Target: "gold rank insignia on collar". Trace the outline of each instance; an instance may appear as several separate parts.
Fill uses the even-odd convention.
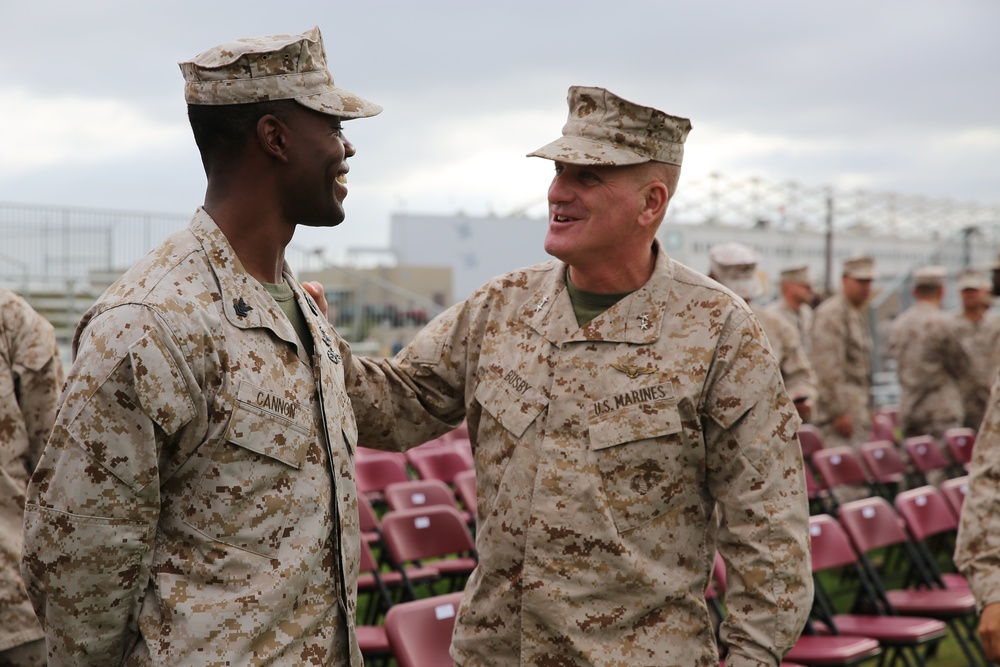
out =
[[[641,367],[631,364],[624,364],[612,363],[611,367],[626,374],[630,379],[634,379],[641,375],[651,374],[657,371],[656,369],[651,367]]]

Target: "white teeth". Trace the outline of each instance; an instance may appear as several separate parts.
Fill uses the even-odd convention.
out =
[[[337,182],[338,182],[345,185],[347,184],[347,179],[346,174],[339,174],[336,178]]]

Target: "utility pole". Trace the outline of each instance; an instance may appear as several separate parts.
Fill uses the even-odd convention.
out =
[[[833,226],[834,215],[832,191],[828,189],[825,200],[826,204],[825,257],[824,286],[825,295],[829,295],[833,293]]]

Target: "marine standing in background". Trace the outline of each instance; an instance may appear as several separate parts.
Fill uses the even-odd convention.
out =
[[[808,420],[817,394],[815,373],[804,351],[798,331],[785,319],[769,310],[758,305],[753,301],[762,291],[756,272],[760,256],[752,249],[739,243],[724,243],[713,246],[710,250],[710,276],[732,290],[747,302],[764,331],[779,365],[786,389],[802,419]]]
[[[559,259],[497,277],[429,323],[393,360],[359,360],[350,390],[364,443],[386,449],[416,446],[467,419],[477,475],[479,564],[469,581],[456,619],[451,654],[460,667],[675,665],[718,667],[720,654],[704,596],[717,548],[728,568],[727,617],[720,629],[729,667],[776,666],[799,635],[812,602],[807,503],[797,431],[799,422],[764,334],[746,304],[716,282],[668,257],[655,237],[677,183],[689,121],[623,99],[602,88],[571,87],[568,96],[570,112],[561,138],[529,154],[554,161],[545,251]]]
[[[52,436],[30,483],[26,511],[23,571],[34,606],[45,628],[50,665],[362,665],[355,628],[360,536],[353,469],[357,427],[344,384],[346,347],[284,263],[284,252],[298,225],[333,227],[344,221],[345,178],[355,149],[343,134],[342,121],[377,114],[381,108],[333,84],[318,28],[301,34],[242,39],[222,44],[182,64],[189,118],[208,178],[205,201],[186,230],[175,233],[124,274],[85,315],[74,337],[75,361]]]
[[[979,430],[989,399],[991,386],[997,371],[993,360],[999,340],[998,317],[987,312],[991,306],[990,282],[982,272],[970,269],[959,274],[957,283],[962,306],[953,316],[956,334],[969,359],[969,372],[960,378],[963,397],[963,426]]]
[[[858,446],[869,437],[872,421],[871,404],[872,342],[867,305],[875,272],[873,258],[865,256],[846,259],[843,264],[842,289],[817,307],[812,328],[811,359],[819,389],[814,421],[821,430],[827,446],[845,445]]]
[[[44,634],[26,593],[19,569],[22,547],[23,515],[26,487],[52,429],[64,378],[53,326],[18,295],[0,287],[0,665],[27,667],[46,665]]]
[[[901,426],[904,437],[930,435],[941,442],[945,429],[963,426],[963,395],[959,385],[970,371],[968,357],[956,334],[954,318],[940,309],[944,294],[945,268],[938,266],[926,266],[914,270],[912,274],[914,303],[893,320],[889,338],[889,353],[896,361],[901,392],[900,413]]]
[[[808,265],[799,265],[783,269],[780,273],[780,287],[781,293],[779,297],[764,307],[766,311],[781,317],[794,326],[800,337],[807,358],[811,353],[811,331],[814,317],[814,313],[811,305],[815,295],[813,290]]]

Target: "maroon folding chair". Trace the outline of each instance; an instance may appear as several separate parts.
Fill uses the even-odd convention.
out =
[[[814,452],[824,448],[824,441],[818,428],[812,424],[802,423],[798,430],[798,436],[802,452],[803,458],[809,463]]]
[[[850,537],[865,573],[871,581],[878,595],[876,602],[889,613],[928,617],[944,621],[971,665],[988,665],[976,632],[978,615],[974,598],[970,590],[946,589],[935,581],[926,564],[904,528],[904,521],[885,498],[873,497],[842,504],[838,519]],[[912,587],[888,588],[885,576],[892,574],[886,569],[895,561],[882,550],[902,549],[902,555],[909,567],[904,580],[916,581]],[[879,567],[871,556],[874,551],[880,551]]]
[[[859,451],[862,460],[874,478],[875,483],[886,497],[891,497],[895,495],[903,483],[909,485],[909,477],[907,471],[907,464],[896,445],[893,441],[884,439],[866,442],[861,444]]]
[[[914,467],[922,478],[923,484],[927,483],[927,473],[937,470],[948,476],[955,476],[952,472],[955,464],[943,452],[934,438],[928,435],[914,436],[904,439],[903,446]]]
[[[903,492],[897,495],[894,501],[895,508],[903,519],[917,547],[931,566],[931,571],[936,580],[947,588],[969,589],[967,581],[957,570],[953,558],[959,522],[944,495],[937,487],[928,485]]]
[[[395,568],[401,571],[412,595],[417,596],[409,580],[406,567],[412,565],[426,565],[438,570],[443,578],[447,579],[453,590],[461,586],[477,565],[478,559],[473,540],[463,517],[455,508],[441,505],[391,511],[382,516],[383,542],[391,562]]]
[[[805,479],[810,514],[819,514],[831,512],[835,512],[837,505],[829,490],[821,479],[817,478],[809,465],[803,464],[803,471]]]
[[[963,503],[968,490],[969,478],[968,474],[942,481],[939,488],[944,495],[956,517],[960,519]]]
[[[971,460],[977,434],[974,429],[963,427],[957,427],[944,430],[943,438],[948,451],[955,462],[962,466],[964,471],[967,468]]]
[[[837,502],[836,493],[838,487],[864,487],[870,495],[875,490],[872,478],[859,457],[850,446],[839,446],[830,448],[825,448],[814,453],[812,459],[814,467]]]
[[[937,642],[947,635],[947,625],[938,619],[904,616],[889,616],[875,605],[875,614],[837,614],[834,608],[833,595],[826,586],[835,579],[818,575],[823,572],[840,572],[840,581],[857,581],[856,602],[866,599],[873,600],[877,598],[874,587],[859,564],[858,556],[842,526],[829,514],[810,517],[810,533],[815,596],[812,614],[828,631],[843,635],[869,637],[876,640],[887,652],[880,664],[894,664],[899,658],[906,664],[926,665],[925,656]]]
[[[396,510],[416,508],[434,505],[443,505],[455,508],[461,512],[467,524],[472,521],[470,513],[459,508],[455,493],[449,486],[439,479],[421,479],[394,483],[387,486],[384,490],[385,500],[390,510]]]
[[[381,540],[381,526],[377,515],[373,508],[370,499],[364,494],[358,494],[359,525],[363,541],[369,545],[378,545]]]
[[[400,667],[453,667],[453,661],[449,652],[455,619],[462,596],[461,591],[395,605],[386,613],[385,628],[393,655]]]
[[[897,441],[895,428],[896,424],[890,416],[886,414],[877,412],[872,416],[871,440],[888,440],[896,443]]]
[[[439,479],[449,485],[453,484],[455,474],[473,467],[469,459],[454,447],[447,444],[430,446],[424,445],[406,451],[407,460],[422,479]]]
[[[474,523],[478,516],[476,474],[474,470],[470,469],[456,473],[454,480],[455,492],[463,507],[472,515]]]
[[[359,494],[364,494],[374,503],[384,502],[383,493],[385,487],[392,483],[407,481],[411,478],[406,468],[406,459],[397,453],[372,451],[364,455],[355,457],[355,480]]]

